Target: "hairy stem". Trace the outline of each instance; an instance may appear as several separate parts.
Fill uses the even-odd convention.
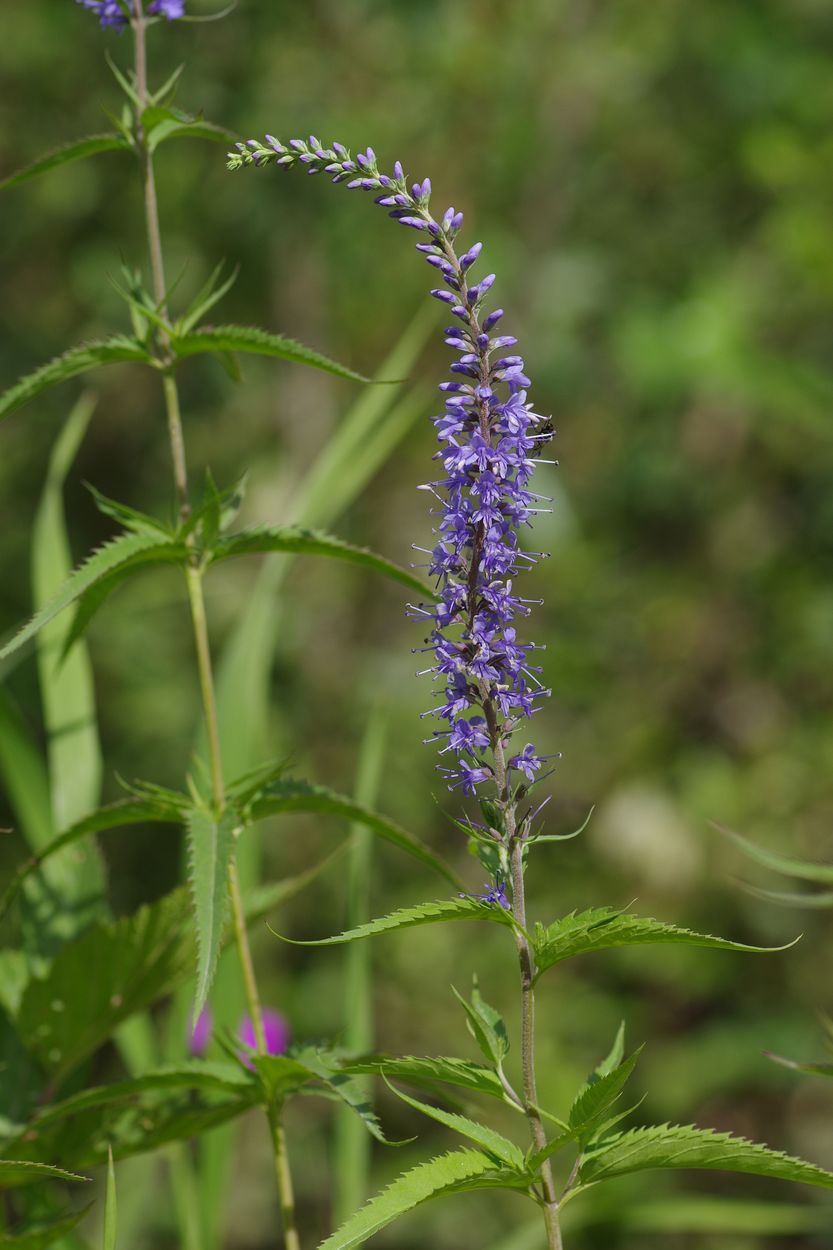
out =
[[[146,225],[154,298],[160,315],[167,317],[165,273],[153,162],[142,128],[141,115],[148,102],[146,39],[146,21],[141,0],[133,0],[131,23],[134,35],[136,92],[139,100],[139,114],[136,121],[142,168]],[[209,755],[213,799],[219,813],[226,804],[216,696],[202,581],[202,571],[195,558],[186,566],[186,579],[192,622]],[[237,869],[233,859],[229,864],[228,879],[234,931],[248,1008],[259,1054],[267,1054],[267,1047],[262,1008],[254,969]],[[178,390],[172,365],[163,374],[163,390],[175,483],[182,520],[190,515],[187,465]],[[278,1108],[268,1110],[286,1250],[300,1250],[295,1218],[294,1192],[284,1133]],[[160,331],[161,347],[167,349],[167,336]]]
[[[522,1069],[524,1110],[529,1124],[532,1141],[536,1152],[547,1146],[547,1138],[538,1106],[534,1043],[534,963],[529,944],[523,932],[516,928],[515,933],[519,956],[522,990]],[[562,1250],[563,1246],[560,1229],[557,1198],[550,1161],[546,1160],[541,1169],[544,1201],[543,1209],[549,1250]],[[516,837],[512,840],[510,857],[513,893],[513,913],[522,929],[526,930],[525,896],[523,866],[523,842]],[[514,811],[511,807],[506,813],[514,825]]]

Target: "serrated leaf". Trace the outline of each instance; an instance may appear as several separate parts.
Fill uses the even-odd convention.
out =
[[[0,395],[0,420],[34,397],[51,387],[99,366],[129,361],[149,362],[150,358],[147,352],[137,341],[124,336],[113,336],[105,340],[91,341],[73,348],[43,365],[19,380]]]
[[[419,1165],[400,1176],[371,1200],[322,1243],[318,1250],[348,1250],[364,1243],[367,1239],[399,1217],[426,1201],[445,1195],[485,1188],[523,1187],[514,1171],[495,1167],[494,1160],[480,1152],[466,1149],[445,1154]]]
[[[186,823],[189,866],[189,882],[193,904],[197,945],[197,970],[193,1017],[197,1017],[204,1007],[219,958],[228,906],[228,871],[234,848],[234,839],[237,817],[233,809],[227,808],[218,816],[202,809],[191,808]]]
[[[45,154],[29,165],[0,180],[0,190],[20,184],[62,165],[84,159],[103,152],[121,150],[130,150],[130,145],[126,139],[116,134],[98,134],[70,142]]]
[[[279,552],[336,558],[360,565],[400,583],[427,599],[435,599],[434,592],[420,580],[406,570],[365,548],[359,547],[322,532],[292,526],[280,527],[268,527],[264,526],[221,537],[214,545],[210,555],[211,563],[237,556],[260,553]]]
[[[0,650],[0,660],[12,654],[32,638],[47,624],[74,603],[79,603],[78,611],[86,622],[114,586],[135,567],[150,563],[178,562],[187,558],[187,550],[183,544],[171,542],[163,537],[145,533],[128,533],[115,538],[97,550],[73,572],[55,596],[28,621]],[[79,633],[76,620],[70,634],[74,637]]]
[[[341,1070],[340,1066],[334,1066],[330,1057],[324,1052],[307,1049],[295,1053],[296,1060],[304,1065],[312,1076],[320,1083],[321,1088],[317,1090],[311,1088],[305,1092],[312,1093],[317,1092],[337,1100],[358,1116],[370,1134],[382,1144],[395,1145],[400,1144],[390,1141],[384,1133],[362,1083]]]
[[[281,335],[272,334],[256,327],[225,325],[216,327],[206,325],[186,335],[175,335],[171,340],[170,346],[173,353],[180,359],[206,353],[240,352],[267,356],[313,367],[353,381],[368,382],[367,378],[300,343]]]
[[[295,945],[310,946],[326,946],[342,944],[370,937],[380,933],[429,924],[460,920],[483,920],[506,924],[512,924],[508,919],[501,921],[499,914],[506,915],[503,909],[469,899],[439,900],[401,909],[394,912],[328,938],[309,940],[290,939],[277,934],[283,940]]]
[[[616,1067],[601,1075],[594,1074],[577,1095],[570,1109],[568,1120],[572,1132],[579,1138],[583,1137],[602,1122],[610,1108],[619,1097],[632,1074],[643,1048],[642,1046]]]
[[[313,785],[304,781],[291,779],[274,782],[251,800],[245,813],[247,822],[254,822],[276,814],[300,811],[328,814],[360,823],[433,869],[459,889],[459,883],[454,873],[417,838],[397,824],[350,798],[322,786]]]
[[[162,522],[151,516],[104,495],[88,482],[87,487],[99,512],[115,520],[127,530],[161,537],[169,540],[174,537],[174,532]]]
[[[789,856],[768,849],[719,824],[714,825],[717,830],[741,849],[746,856],[760,864],[782,874],[804,880],[825,884],[833,884],[833,865],[812,862]]]
[[[167,805],[157,798],[137,798],[121,800],[101,808],[80,820],[49,843],[35,856],[26,861],[16,872],[0,899],[0,921],[4,918],[26,879],[63,849],[94,833],[103,832],[128,825],[147,822],[154,823],[180,823],[181,809],[172,805]]]
[[[578,1177],[580,1187],[617,1176],[648,1169],[672,1169],[691,1168],[733,1171],[833,1188],[833,1174],[815,1165],[742,1138],[692,1126],[663,1125],[633,1129],[610,1138],[585,1155],[580,1162]]]
[[[389,1086],[400,1099],[415,1109],[472,1141],[483,1150],[511,1168],[525,1173],[524,1155],[518,1146],[507,1138],[488,1127],[455,1112],[449,1112],[442,1108],[432,1106],[411,1097],[388,1082]]]
[[[466,1013],[468,1028],[485,1057],[499,1069],[510,1048],[509,1038],[504,1021],[498,1012],[482,999],[475,979],[471,1001],[466,1000],[452,985],[452,991]]]
[[[58,1241],[68,1245],[67,1236],[86,1215],[92,1207],[92,1203],[57,1220],[47,1221],[38,1221],[29,1225],[22,1231],[0,1232],[0,1248],[7,1250],[45,1250]]]
[[[421,1057],[413,1056],[394,1057],[382,1054],[371,1054],[340,1062],[342,1071],[353,1074],[376,1074],[402,1079],[422,1087],[434,1090],[438,1083],[445,1083],[475,1091],[501,1100],[505,1099],[505,1092],[498,1077],[492,1069],[475,1062],[452,1057],[434,1056]]]
[[[76,1182],[88,1182],[88,1177],[67,1171],[59,1167],[40,1162],[0,1159],[0,1188],[15,1187],[22,1184],[28,1184],[36,1180],[47,1178]]]
[[[235,138],[234,133],[219,125],[203,120],[196,120],[189,122],[183,122],[173,119],[160,121],[154,128],[148,140],[148,148],[152,154],[163,142],[172,138],[197,138],[226,144]]]
[[[16,1024],[23,1041],[57,1085],[81,1061],[96,1050],[123,1020],[154,1002],[179,984],[191,968],[192,943],[184,939],[188,903],[185,891],[177,891],[154,904],[140,908],[134,915],[112,922],[97,922],[80,938],[61,948],[43,977],[32,977],[24,992]]]
[[[545,928],[541,924],[536,925],[534,940],[537,975],[558,963],[575,955],[614,947],[651,944],[677,944],[753,953],[770,953],[786,949],[794,942],[782,947],[758,947],[684,929],[646,917],[642,917],[608,908],[594,908],[566,916]]]

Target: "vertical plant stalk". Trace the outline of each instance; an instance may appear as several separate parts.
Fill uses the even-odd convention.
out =
[[[141,117],[148,100],[146,40],[146,21],[141,0],[133,0],[131,23],[134,36],[136,91],[140,106],[136,122],[143,181],[146,226],[154,296],[161,316],[167,317],[165,271],[152,155],[145,140]],[[202,570],[192,561],[185,569],[208,746],[213,798],[218,814],[225,808],[226,800],[215,689],[202,582]],[[232,858],[227,872],[235,938],[243,979],[246,998],[255,1036],[257,1053],[266,1055],[267,1047],[262,1009],[247,932],[241,891],[235,863]],[[185,520],[190,512],[187,465],[178,390],[172,362],[163,374],[163,389],[174,475],[181,516]],[[295,1218],[294,1191],[284,1133],[278,1108],[271,1107],[268,1112],[286,1250],[301,1250]],[[166,336],[162,335],[162,347],[167,347]]]

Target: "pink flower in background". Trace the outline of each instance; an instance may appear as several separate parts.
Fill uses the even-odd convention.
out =
[[[262,1012],[267,1054],[276,1055],[284,1053],[287,1049],[290,1037],[289,1025],[284,1016],[273,1008],[264,1008]],[[242,1021],[238,1030],[238,1037],[244,1045],[253,1051],[257,1049],[257,1042],[253,1022],[247,1014]],[[241,1060],[249,1069],[253,1066],[248,1054],[240,1053]]]
[[[213,1018],[210,1008],[206,1007],[200,1013],[193,1025],[189,1034],[188,1043],[188,1048],[191,1055],[197,1057],[203,1056],[211,1040],[213,1029]]]

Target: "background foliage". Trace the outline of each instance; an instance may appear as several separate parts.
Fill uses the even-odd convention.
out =
[[[538,742],[564,754],[554,779],[551,830],[572,829],[597,805],[587,833],[540,856],[529,890],[549,914],[606,901],[755,944],[805,935],[797,950],[769,957],[683,951],[592,956],[554,975],[540,1006],[542,1099],[562,1102],[607,1048],[621,1017],[648,1045],[635,1078],[648,1119],[680,1118],[749,1135],[833,1167],[833,1104],[829,1088],[766,1062],[762,1048],[810,1059],[821,1045],[812,1011],[830,1007],[830,914],[778,910],[739,891],[732,877],[756,873],[707,823],[716,818],[775,848],[821,859],[833,857],[833,644],[830,315],[833,269],[829,9],[821,0],[702,3],[462,0],[317,0],[308,4],[244,0],[227,22],[153,31],[157,75],[189,61],[182,101],[237,131],[334,135],[401,159],[465,212],[486,240],[533,377],[539,410],[553,410],[557,433],[556,514],[540,523],[535,542],[554,556],[532,576],[547,605],[537,623],[555,696],[539,717]],[[295,178],[227,176],[219,147],[170,142],[157,157],[171,275],[185,265],[182,296],[196,291],[220,255],[241,270],[221,317],[294,335],[364,373],[374,373],[423,300],[424,272],[362,205]],[[440,809],[447,805],[417,721],[427,690],[412,678],[414,635],[397,588],[333,561],[296,562],[281,589],[269,750],[293,753],[303,773],[350,793],[368,709],[381,702],[388,728],[376,806],[442,849],[476,889],[482,876]],[[0,197],[4,260],[0,373],[4,384],[68,345],[125,325],[125,310],[106,278],[144,255],[136,170],[128,156],[113,152]],[[116,596],[90,633],[105,762],[104,797],[119,797],[116,773],[178,786],[190,760],[198,707],[186,618],[174,575],[154,571]],[[352,383],[270,361],[246,360],[244,385],[236,388],[213,361],[196,359],[180,372],[193,470],[209,460],[225,486],[248,467],[247,522],[296,521],[295,485],[356,397]],[[3,15],[0,170],[11,170],[55,143],[100,129],[114,95],[94,23],[69,4],[31,0]],[[515,965],[497,938],[461,929],[386,936],[374,945],[377,1044],[395,1052],[455,1051],[461,1023],[449,988],[476,967],[485,993],[501,1007],[513,1001]],[[99,402],[65,491],[75,557],[112,533],[81,482],[161,515],[170,508],[166,443],[155,378],[129,364],[98,374]],[[27,615],[30,534],[53,440],[78,391],[72,382],[8,421],[0,461],[0,622],[9,627]],[[340,521],[339,533],[403,563],[428,529],[421,495],[433,436],[420,420]],[[289,1017],[296,1038],[341,1031],[344,952],[288,948],[265,935],[257,944],[265,995]],[[180,843],[153,828],[106,844],[113,911],[123,913],[173,887],[180,867]],[[496,1244],[518,1221],[517,1203],[485,1197],[454,1199],[400,1225],[386,1244]],[[244,1127],[228,1219],[228,1245],[272,1242],[272,1187],[264,1129]],[[328,1226],[321,1158],[326,1109],[306,1100],[290,1119],[306,1225]],[[279,927],[299,937],[321,937],[345,925],[342,873],[333,871],[284,909]],[[300,872],[333,842],[321,820],[294,816],[263,841],[267,877]],[[256,560],[218,569],[208,587],[218,649],[255,583]],[[374,864],[389,906],[434,896],[435,884],[407,859],[382,848]],[[656,1235],[663,1246],[822,1246],[825,1234],[765,1235]],[[569,1238],[576,1248],[642,1246],[647,1233],[619,1227],[613,1207]],[[772,1187],[739,1177],[673,1177],[675,1189],[770,1198]],[[29,660],[9,676],[19,707],[37,729],[36,665]],[[137,1244],[170,1245],[172,1215],[160,1204]],[[411,1136],[415,1120],[400,1102],[381,1101],[390,1137]],[[660,1186],[617,1181],[637,1212]],[[431,382],[442,358],[429,346],[413,373]],[[407,1148],[377,1155],[377,1176],[401,1168]]]

